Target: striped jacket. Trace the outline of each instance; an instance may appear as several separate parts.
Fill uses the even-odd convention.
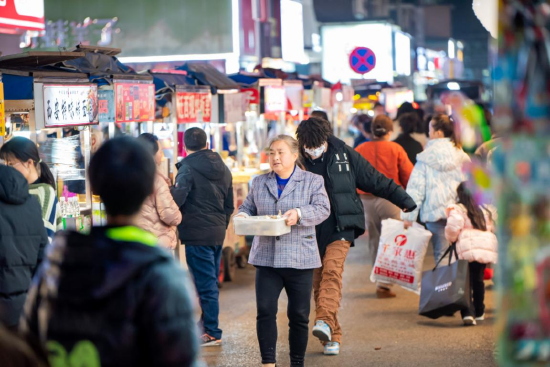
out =
[[[324,185],[324,180],[321,176],[308,172],[296,167],[295,171],[278,199],[278,194],[276,176],[274,172],[262,175],[254,179],[249,193],[246,199],[239,209],[239,213],[244,213],[251,216],[275,215],[296,208],[300,208],[302,216],[300,224],[293,226],[290,233],[279,237],[255,236],[248,262],[254,265],[278,268],[310,269],[321,267],[321,262],[316,237],[315,226],[326,220],[330,213],[330,203]]]

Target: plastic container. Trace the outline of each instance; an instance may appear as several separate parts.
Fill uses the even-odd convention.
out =
[[[280,236],[291,232],[291,227],[286,225],[286,218],[273,219],[267,216],[252,216],[247,218],[239,217],[234,217],[234,224],[235,234],[243,236],[243,235],[254,236]]]

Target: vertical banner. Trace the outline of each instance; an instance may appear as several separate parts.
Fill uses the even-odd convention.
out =
[[[115,115],[114,90],[98,90],[98,102],[99,122],[104,123],[115,122]]]
[[[122,83],[115,83],[116,118],[116,122],[142,122],[153,121],[155,117],[155,91],[154,84]]]
[[[285,88],[282,86],[266,86],[264,95],[265,105],[265,113],[277,113],[286,111],[286,99]]]
[[[223,94],[224,106],[224,123],[232,123],[246,120],[245,119],[244,111],[245,113],[244,103],[246,103],[245,99],[245,95],[241,93],[233,93],[229,94]]]
[[[177,123],[211,122],[212,109],[211,111],[212,96],[210,92],[186,92],[182,91],[177,93],[176,100]]]

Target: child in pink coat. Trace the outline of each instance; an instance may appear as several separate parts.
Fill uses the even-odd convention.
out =
[[[465,326],[476,325],[476,321],[483,321],[485,308],[484,303],[485,288],[484,283],[484,274],[487,264],[496,263],[498,242],[494,232],[494,222],[496,218],[496,210],[493,208],[478,206],[467,187],[464,181],[457,187],[457,204],[449,206],[447,210],[447,222],[445,230],[445,238],[452,243],[456,242],[459,258],[469,261],[470,281],[472,296],[472,308],[461,311],[463,321]]]

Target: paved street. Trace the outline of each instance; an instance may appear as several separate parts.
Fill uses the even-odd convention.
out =
[[[340,356],[324,356],[322,347],[316,338],[310,336],[305,365],[318,367],[331,366],[391,366],[422,367],[435,366],[486,367],[497,366],[493,359],[494,349],[494,335],[492,325],[494,321],[493,291],[488,291],[486,301],[488,319],[483,324],[470,328],[463,327],[459,316],[432,320],[417,315],[418,295],[396,287],[398,298],[381,301],[375,297],[375,287],[368,278],[371,267],[366,265],[368,257],[365,240],[359,240],[356,247],[351,249],[346,264],[344,279],[344,297],[341,312],[341,323],[345,334]],[[203,348],[203,355],[209,366],[245,367],[261,365],[255,329],[254,267],[250,266],[246,269],[238,271],[237,281],[226,283],[221,291],[221,327],[224,331],[223,346]],[[283,292],[279,305],[278,325],[279,331],[277,366],[289,366],[288,349],[288,330],[286,314],[286,297]],[[434,265],[430,251],[425,264],[426,269]],[[314,320],[313,304],[309,327],[311,328]]]

